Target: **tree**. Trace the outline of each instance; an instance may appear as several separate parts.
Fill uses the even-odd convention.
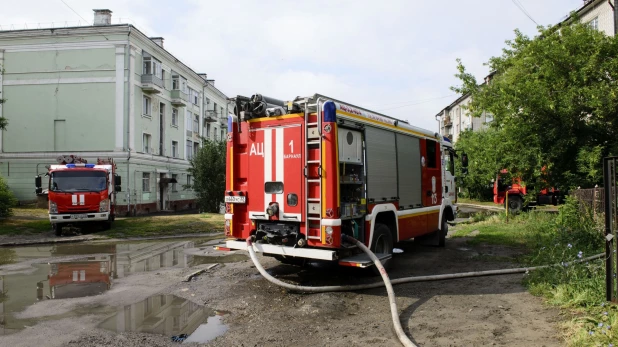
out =
[[[0,177],[0,218],[4,218],[8,217],[12,215],[12,208],[17,202],[17,201],[10,190],[8,186],[2,177]]]
[[[191,167],[188,171],[193,177],[193,185],[185,185],[185,188],[192,188],[195,192],[197,196],[198,204],[203,211],[210,212],[219,212],[219,208],[223,200],[225,188],[226,170],[226,142],[222,141],[212,141],[204,139],[202,147],[191,161]]]
[[[600,175],[590,168],[601,166],[600,158],[611,153],[618,153],[618,58],[618,38],[608,36],[580,23],[567,26],[539,28],[539,35],[532,39],[515,30],[515,39],[507,42],[501,56],[491,58],[487,64],[492,72],[488,80],[480,86],[459,59],[457,68],[461,86],[451,88],[460,93],[470,93],[473,99],[468,108],[474,117],[486,111],[495,116],[491,126],[500,136],[501,141],[491,143],[485,147],[502,167],[509,169],[510,174],[519,176],[530,185],[537,186],[549,185],[567,188],[586,182],[590,184],[599,183]],[[588,153],[593,149],[598,149],[593,153]]]

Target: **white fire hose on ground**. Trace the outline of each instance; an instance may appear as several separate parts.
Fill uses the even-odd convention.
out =
[[[247,239],[247,249],[253,262],[257,269],[268,281],[285,288],[293,291],[309,293],[315,293],[345,291],[351,291],[376,288],[386,286],[390,305],[393,324],[397,335],[403,346],[410,347],[418,347],[407,336],[403,330],[400,322],[393,289],[392,284],[397,284],[417,282],[441,280],[509,274],[523,273],[553,266],[557,266],[559,264],[520,268],[482,271],[450,274],[408,277],[390,280],[386,271],[377,257],[361,242],[349,236],[345,235],[347,241],[355,244],[368,255],[378,269],[383,281],[367,284],[340,286],[333,286],[311,287],[295,285],[281,281],[270,275],[261,265],[258,260],[252,245],[253,240],[253,236]],[[601,258],[605,255],[603,253],[574,261],[575,263],[593,260]]]

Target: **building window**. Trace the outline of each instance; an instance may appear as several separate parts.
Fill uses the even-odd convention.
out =
[[[148,54],[149,53],[144,52],[143,55],[143,74],[148,75],[154,74],[157,77],[162,79],[162,66],[161,62],[156,59]]]
[[[193,151],[192,149],[193,143],[191,140],[187,140],[186,143],[186,158],[187,160],[191,160],[193,156]]]
[[[150,97],[144,96],[143,97],[143,115],[147,117],[151,117],[151,101]]]
[[[187,185],[191,186],[193,184],[192,177],[191,175],[187,175]]]
[[[221,131],[221,140],[223,140],[225,135],[224,132],[223,128]]]
[[[198,105],[199,99],[199,92],[191,88],[189,88],[189,93],[190,99],[193,104]]]
[[[172,126],[178,127],[178,109],[174,108],[172,108]]]
[[[598,24],[599,26],[599,21],[598,17],[596,17],[590,21],[589,24],[591,28],[598,31],[599,29]]]
[[[172,156],[173,158],[177,158],[178,156],[178,142],[176,141],[172,141]]]
[[[205,100],[205,101],[207,105],[210,104],[210,99],[206,97]]]
[[[206,132],[205,136],[206,138],[210,138],[210,123],[206,123]]]
[[[143,153],[150,153],[151,143],[151,135],[149,134],[144,133],[143,136]]]
[[[494,118],[492,114],[488,113],[486,113],[485,118],[485,122],[488,123],[492,122]]]
[[[214,127],[213,136],[213,140],[216,140],[214,141],[218,140],[217,137],[218,130],[216,126]]]
[[[142,191],[145,192],[150,192],[150,173],[142,173]]]
[[[197,158],[196,157],[199,151],[199,143],[197,142],[195,142],[193,146],[193,158]]]
[[[217,102],[213,103],[213,111],[215,112],[213,112],[215,117],[216,117],[217,109],[217,103],[215,103]]]
[[[177,192],[177,183],[172,183],[172,192]],[[172,180],[176,180],[177,182],[177,176],[179,175],[175,174],[172,174]]]
[[[193,117],[193,132],[195,133],[199,133],[199,116],[198,114],[194,114]]]
[[[172,73],[172,89],[175,90],[180,90],[186,93],[188,93],[187,86],[187,80],[182,76],[173,72]]]
[[[220,107],[220,117],[223,117],[224,114],[223,109],[224,108]]]

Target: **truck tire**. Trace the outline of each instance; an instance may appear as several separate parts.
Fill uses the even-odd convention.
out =
[[[389,227],[383,224],[377,223],[374,228],[374,234],[372,239],[372,243],[370,249],[374,253],[383,253],[390,254],[392,258],[385,260],[381,261],[383,267],[387,270],[392,267],[392,263],[393,245],[394,247],[392,235]],[[372,267],[378,275],[377,268],[374,266]]]
[[[55,236],[61,236],[62,234],[62,225],[58,223],[54,223],[53,225],[52,223],[52,228],[55,234]]]
[[[508,201],[508,206],[504,207],[509,209],[509,213],[520,213],[523,207],[523,201],[521,197],[519,196],[512,196],[514,197],[509,196]],[[506,205],[506,201],[505,199],[505,203]]]

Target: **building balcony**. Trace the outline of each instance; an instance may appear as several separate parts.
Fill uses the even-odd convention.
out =
[[[173,106],[179,107],[183,107],[187,105],[189,101],[188,102],[189,99],[188,94],[181,90],[172,90],[171,93],[171,102]]]
[[[219,120],[222,125],[226,125],[227,127],[228,117],[226,116],[223,116],[219,117]]]
[[[218,120],[217,113],[215,110],[205,110],[204,113],[204,121],[209,123],[214,122],[215,122]]]
[[[450,116],[446,116],[444,120],[444,126],[447,127],[452,126],[452,121]]]
[[[141,87],[144,92],[155,94],[163,92],[163,80],[160,78],[152,74],[144,74],[141,76],[141,80],[142,84]]]

